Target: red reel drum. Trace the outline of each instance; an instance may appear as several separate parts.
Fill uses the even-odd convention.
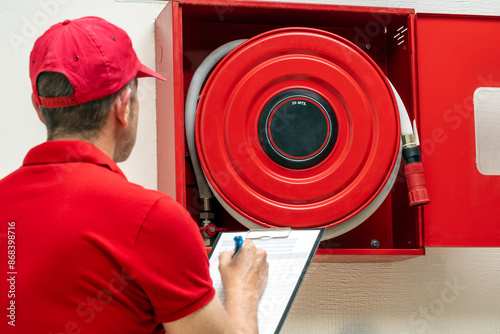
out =
[[[387,193],[381,194],[392,186],[394,172],[399,166],[400,138],[400,123],[396,101],[384,74],[371,58],[349,41],[332,33],[311,28],[285,28],[267,32],[246,41],[230,52],[215,68],[206,83],[201,95],[196,118],[196,141],[200,162],[207,180],[215,195],[223,205],[236,219],[249,228],[257,226],[302,228],[327,227],[326,238],[331,238],[355,227],[365,219],[380,205]]]

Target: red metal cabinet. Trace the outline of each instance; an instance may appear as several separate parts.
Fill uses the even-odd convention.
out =
[[[415,15],[412,9],[366,7],[271,2],[185,0],[169,2],[158,18],[156,24],[156,49],[157,71],[167,77],[167,82],[157,82],[158,188],[173,197],[190,211],[197,221],[200,205],[185,142],[184,121],[185,96],[194,71],[208,54],[220,45],[236,39],[249,38],[269,30],[286,27],[310,27],[332,32],[355,43],[373,59],[395,86],[408,109],[411,118],[415,117],[418,124],[428,187],[432,203],[424,207],[410,208],[408,204],[407,187],[401,170],[387,199],[369,219],[346,234],[323,242],[318,252],[326,261],[373,261],[399,259],[424,254],[424,246],[500,246],[500,232],[494,229],[500,208],[494,204],[499,197],[500,179],[496,176],[485,176],[478,172],[475,163],[475,145],[472,97],[476,88],[481,86],[500,87],[500,62],[495,60],[500,44],[494,42],[494,31],[498,31],[500,20],[493,18],[438,15]],[[245,229],[221,207],[216,205],[216,221],[219,226],[234,229]],[[379,240],[379,249],[371,249],[372,239]]]

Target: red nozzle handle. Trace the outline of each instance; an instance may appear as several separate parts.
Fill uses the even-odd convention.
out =
[[[429,195],[427,190],[426,185],[424,174],[424,170],[422,162],[413,162],[415,163],[406,164],[404,168],[407,184],[409,192],[409,196],[410,206],[416,206],[425,205],[430,203]]]

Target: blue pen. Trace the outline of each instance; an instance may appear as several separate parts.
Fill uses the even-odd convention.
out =
[[[234,237],[235,245],[235,253],[233,254],[236,254],[241,246],[242,246],[243,240],[244,239],[240,236],[236,236]]]

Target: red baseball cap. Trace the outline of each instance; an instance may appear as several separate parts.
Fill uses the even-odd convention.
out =
[[[99,17],[84,17],[79,19],[69,20],[53,25],[40,37],[36,41],[30,56],[30,77],[34,96],[37,103],[47,108],[56,108],[73,106],[102,98],[117,92],[135,77],[154,77],[161,80],[166,80],[164,77],[142,64],[137,57],[128,34],[122,29]],[[74,89],[75,93],[71,95],[62,97],[40,97],[37,90],[37,78],[41,72],[59,72],[67,77]]]

